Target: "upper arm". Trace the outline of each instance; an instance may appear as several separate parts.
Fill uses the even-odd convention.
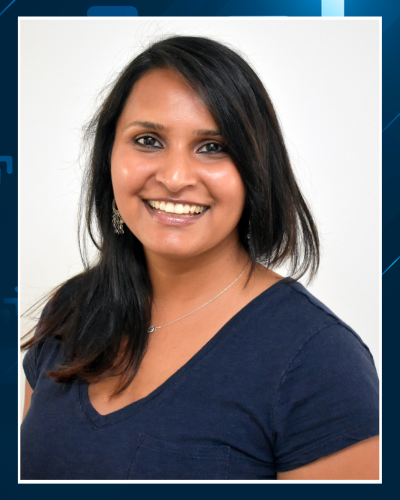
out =
[[[349,330],[340,325],[332,325],[312,336],[298,353],[284,374],[276,400],[273,417],[271,422],[274,433],[274,455],[280,479],[286,477],[283,473],[299,474],[304,472],[313,474],[322,470],[323,474],[335,473],[337,463],[340,470],[343,466],[350,473],[360,473],[353,470],[354,454],[366,452],[366,456],[372,453],[370,447],[379,433],[379,384],[375,368],[369,352]]]
[[[379,435],[357,443],[344,449],[303,466],[290,471],[282,472],[278,473],[277,480],[374,480],[379,479]]]
[[[26,379],[25,386],[25,393],[24,404],[23,419],[24,419],[26,414],[29,409],[31,401],[31,397],[33,392],[33,390],[30,385],[28,381]]]

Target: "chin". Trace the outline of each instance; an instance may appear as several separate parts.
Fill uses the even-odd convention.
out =
[[[175,239],[171,241],[160,240],[155,241],[141,241],[145,250],[163,257],[173,259],[185,259],[194,257],[206,251],[203,245],[195,244],[193,240],[189,242],[182,239]]]
[[[152,253],[157,254],[165,258],[172,259],[186,259],[194,257],[202,253],[199,249],[195,250],[190,249],[181,247],[177,248],[173,247],[169,248],[165,246],[161,248],[162,247],[158,247],[148,248]]]

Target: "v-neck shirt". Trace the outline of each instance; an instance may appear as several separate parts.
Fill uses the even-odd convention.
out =
[[[286,277],[262,293],[243,308],[184,365],[148,396],[106,415],[99,414],[90,403],[87,382],[77,380],[67,383],[57,383],[46,374],[63,363],[62,344],[56,337],[50,337],[28,350],[23,363],[28,382],[34,390],[30,408],[21,427],[21,479],[93,480],[220,479],[276,479],[277,473],[294,469],[378,434],[379,428],[378,378],[371,353],[358,335],[295,280]]]

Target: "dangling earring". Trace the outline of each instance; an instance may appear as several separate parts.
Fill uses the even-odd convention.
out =
[[[250,240],[251,238],[250,234],[251,226],[251,222],[249,221],[247,236],[247,240]]]
[[[123,226],[124,222],[120,213],[117,208],[115,203],[115,199],[113,199],[112,206],[113,212],[112,219],[112,223],[116,234],[122,234],[124,233]]]

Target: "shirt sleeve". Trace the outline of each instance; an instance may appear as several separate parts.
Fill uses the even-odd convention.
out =
[[[44,345],[44,341],[36,344],[27,350],[22,363],[26,378],[33,391],[36,385],[37,379],[39,375],[38,370],[38,361],[39,355]],[[50,309],[50,302],[48,302],[42,312],[40,319],[41,319],[47,314]]]
[[[373,359],[368,349],[357,334],[342,324],[334,324],[323,329],[312,336],[303,346],[287,368],[282,378],[275,404],[272,420],[275,440],[274,453],[278,473],[294,469],[345,448],[360,441],[379,434],[379,382]]]
[[[27,381],[32,389],[33,390],[35,389],[37,376],[36,373],[37,351],[37,343],[36,345],[28,349],[23,359],[23,367]]]

